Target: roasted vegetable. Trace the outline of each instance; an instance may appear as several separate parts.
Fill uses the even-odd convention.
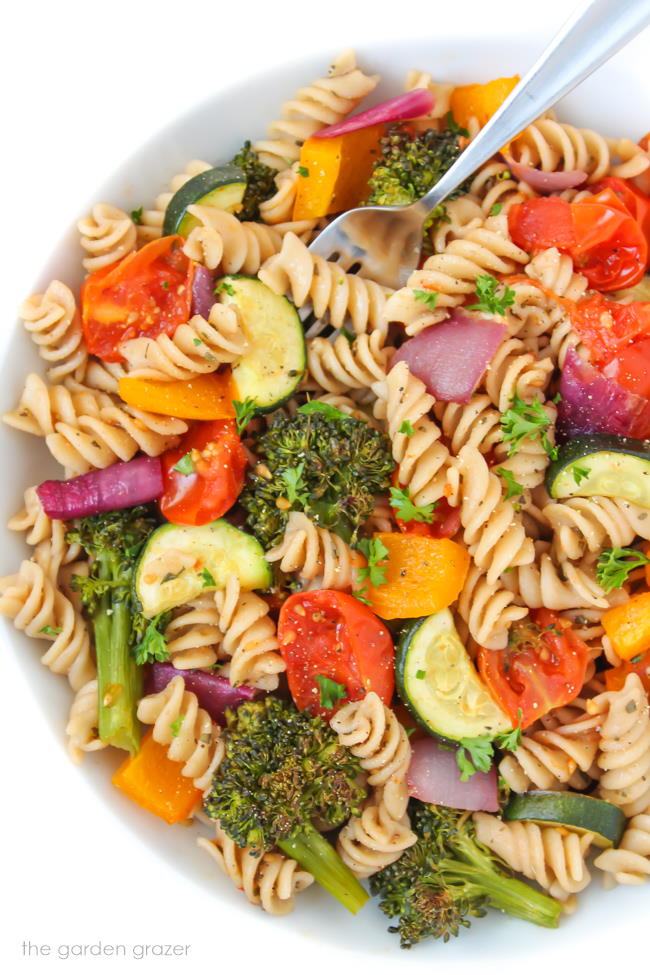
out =
[[[251,147],[250,141],[246,141],[241,149],[230,162],[246,175],[246,188],[242,203],[242,209],[235,215],[242,221],[256,221],[260,219],[259,206],[273,195],[276,190],[274,179],[276,171],[260,161],[258,155]]]

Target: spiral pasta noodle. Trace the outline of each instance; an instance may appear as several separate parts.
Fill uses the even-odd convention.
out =
[[[618,847],[604,850],[594,861],[595,866],[610,876],[618,884],[637,885],[643,883],[650,877],[650,814],[647,810],[634,816],[628,822],[622,838]]]
[[[554,370],[554,362],[549,358],[538,359],[525,349],[523,342],[517,338],[505,338],[497,349],[487,369],[485,377],[485,390],[494,404],[502,412],[506,411],[515,395],[527,402],[532,402],[538,394],[548,386]]]
[[[577,128],[550,118],[544,118],[531,125],[511,144],[509,152],[512,159],[522,164],[537,167],[546,172],[580,170],[587,172],[590,183],[609,175],[622,178],[632,178],[639,175],[649,167],[650,161],[642,149],[629,139],[608,139],[590,129]]]
[[[118,261],[135,250],[137,242],[136,226],[130,216],[118,207],[103,203],[98,203],[93,206],[90,214],[76,223],[81,236],[81,245],[88,255],[82,262],[85,269],[90,273]]]
[[[177,669],[197,669],[211,667],[217,662],[222,635],[219,625],[219,614],[214,602],[213,593],[204,593],[191,602],[178,608],[165,630],[165,634],[170,660]]]
[[[257,274],[262,264],[270,257],[278,253],[282,247],[283,236],[277,229],[258,223],[246,221],[242,222],[225,210],[193,203],[187,208],[189,213],[199,221],[199,225],[191,230],[183,248],[187,256],[213,270],[219,268],[223,274],[242,273],[252,275]]]
[[[383,335],[379,330],[367,334],[358,335],[351,344],[345,336],[340,335],[332,342],[318,336],[308,341],[307,351],[309,372],[324,390],[333,393],[342,393],[352,389],[361,389],[369,387],[373,382],[381,381],[385,377],[389,359],[394,350],[383,346]]]
[[[563,827],[547,826],[541,827],[532,822],[504,822],[497,817],[486,813],[478,812],[473,815],[478,840],[499,856],[512,869],[535,881],[569,909],[573,907],[573,895],[580,892],[589,884],[591,877],[586,864],[586,856],[594,837],[594,833],[586,832],[582,835],[567,831]]]
[[[634,672],[627,676],[624,687],[618,691],[606,691],[586,703],[589,714],[598,714],[602,716],[600,731],[599,753],[596,761],[602,772],[600,779],[599,793],[602,798],[620,807],[627,816],[634,816],[647,810],[650,806],[650,723],[648,699],[641,680]]]
[[[341,328],[349,319],[357,335],[374,330],[386,335],[387,325],[384,309],[390,289],[355,274],[344,273],[338,265],[310,252],[294,233],[290,232],[284,235],[281,251],[267,260],[259,270],[259,279],[277,294],[287,294],[297,307],[301,308],[310,302],[316,319],[326,319],[333,328]]]
[[[69,376],[78,381],[84,380],[88,356],[84,343],[79,314],[73,293],[66,285],[57,280],[52,280],[43,294],[33,294],[21,304],[19,312],[25,328],[38,348],[39,354],[48,365],[46,372],[48,379],[53,383],[60,382]]]
[[[597,553],[605,546],[618,547],[628,547],[637,536],[650,540],[650,521],[647,510],[621,498],[610,498],[594,496],[587,498],[567,498],[560,502],[553,501],[542,510],[553,531],[553,553],[558,558],[578,560],[587,552]]]
[[[445,219],[434,223],[431,233],[431,242],[435,253],[443,253],[451,240],[462,238],[468,233],[482,226],[484,219],[484,214],[478,199],[468,194],[445,203]]]
[[[469,187],[469,194],[480,201],[481,212],[487,217],[495,207],[507,213],[510,206],[535,196],[534,192],[525,182],[514,179],[506,162],[490,161],[481,167],[474,176]]]
[[[209,854],[222,870],[245,895],[251,904],[258,905],[269,914],[276,916],[286,915],[292,911],[295,903],[295,895],[313,884],[313,876],[298,866],[296,861],[277,851],[268,851],[261,854],[249,847],[238,847],[217,824],[215,839],[211,840],[201,836],[197,841],[198,846]]]
[[[189,322],[181,324],[170,337],[164,333],[153,339],[142,337],[129,340],[119,347],[128,365],[128,372],[131,377],[164,381],[188,380],[196,376],[213,372],[224,363],[233,363],[245,353],[249,344],[240,322],[236,307],[216,303],[212,306],[207,320],[200,315],[194,315]]]
[[[81,387],[72,391],[62,386],[48,387],[36,374],[29,375],[17,410],[2,417],[7,424],[44,438],[50,453],[72,474],[82,474],[94,468],[105,468],[118,460],[129,461],[139,449],[150,456],[157,456],[177,443],[179,435],[187,431],[187,425],[184,421],[145,412],[115,403],[108,394]]]
[[[430,111],[424,118],[433,120],[445,118],[450,110],[450,98],[455,86],[451,83],[439,82],[434,81],[430,73],[416,69],[408,70],[404,84],[404,91],[409,92],[417,89],[426,88],[434,95],[434,102]]]
[[[355,553],[347,543],[338,535],[313,523],[303,512],[291,511],[289,516],[282,540],[264,555],[269,562],[279,562],[280,568],[283,572],[297,572],[301,583],[309,584],[309,588],[343,590],[352,588],[355,576]]]
[[[459,614],[467,625],[469,632],[478,645],[494,650],[502,649],[507,645],[509,628],[514,622],[525,617],[528,613],[526,606],[515,605],[515,595],[506,588],[501,580],[492,583],[488,582],[486,572],[475,565],[471,564],[459,597],[457,608]]]
[[[416,270],[410,275],[406,287],[399,289],[386,301],[385,314],[389,321],[397,321],[405,323],[407,335],[414,335],[430,325],[438,323],[446,318],[450,309],[462,303],[466,296],[474,293],[476,278],[486,273],[494,275],[512,273],[518,265],[526,265],[529,261],[529,255],[510,240],[507,231],[507,225],[503,223],[504,216],[487,217],[483,225],[470,231],[461,238],[452,240],[447,246],[444,253],[433,255],[426,260],[421,270]],[[437,292],[436,307],[432,311],[415,295],[418,290]]]
[[[192,178],[212,168],[211,164],[202,160],[195,159],[188,162],[184,170],[174,175],[170,181],[168,190],[158,195],[152,209],[144,209],[140,217],[140,222],[137,226],[137,237],[140,244],[146,243],[161,236],[164,222],[165,211],[174,194]]]
[[[200,708],[195,694],[186,690],[183,678],[179,675],[174,677],[162,691],[141,698],[137,710],[138,719],[145,724],[153,726],[152,733],[154,740],[167,748],[167,754],[170,760],[183,763],[182,774],[192,779],[197,788],[204,791],[210,788],[214,774],[223,757],[224,747],[219,728],[204,709]]]
[[[36,547],[35,559],[41,566],[45,560],[52,568],[51,579],[56,582],[57,572],[61,565],[67,565],[79,559],[81,549],[79,543],[69,543],[66,539],[66,524],[60,520],[50,519],[43,509],[35,487],[35,485],[26,489],[23,496],[24,502],[23,508],[8,520],[9,530],[26,532],[25,540],[28,544]],[[45,546],[47,546],[47,556],[44,558]]]
[[[348,702],[330,719],[330,725],[338,736],[340,744],[349,749],[359,760],[362,769],[366,772],[368,784],[374,787],[373,793],[365,803],[361,816],[351,818],[339,834],[338,849],[343,859],[354,873],[361,877],[367,877],[396,860],[402,852],[417,840],[411,829],[407,811],[408,795],[406,780],[411,754],[408,736],[392,711],[384,705],[376,693],[370,690],[360,701]]]
[[[92,389],[99,390],[107,393],[118,394],[120,380],[128,374],[122,362],[105,362],[101,360],[90,357],[88,362],[84,380],[84,385]]]
[[[268,125],[268,139],[254,141],[253,148],[262,162],[281,171],[299,158],[301,145],[320,128],[338,123],[357,106],[364,97],[373,91],[380,77],[365,75],[356,65],[354,51],[346,50],[337,57],[327,77],[314,80],[310,85],[300,89],[293,98],[285,102],[282,107],[282,117]]]
[[[240,592],[238,581],[231,576],[225,590],[214,593],[219,616],[219,626],[223,634],[221,647],[224,655],[229,658],[229,662],[222,672],[228,674],[230,682],[235,686],[242,683],[247,683],[265,690],[274,690],[278,685],[278,675],[287,669],[280,653],[276,632],[276,627],[269,615],[269,607],[265,600],[251,592]]]
[[[51,641],[51,645],[41,658],[41,662],[54,673],[66,675],[73,690],[77,691],[96,676],[95,666],[91,653],[89,637],[83,620],[75,610],[74,606],[54,584],[44,569],[34,561],[24,559],[17,574],[0,578],[0,614],[12,619],[15,627],[32,637]]]
[[[591,570],[569,561],[561,561],[558,566],[547,551],[543,551],[535,563],[518,567],[503,577],[504,584],[518,594],[529,608],[545,608],[557,610],[564,610],[591,607],[608,608],[608,604],[604,591],[596,581]]]
[[[428,414],[435,402],[421,381],[411,374],[406,362],[400,360],[390,371],[385,380],[372,386],[377,399],[374,408],[375,418],[386,420],[388,436],[391,440],[393,457],[397,464],[400,485],[407,487],[415,504],[422,505],[437,501],[446,494],[450,457],[448,448],[441,441],[441,430]],[[404,424],[409,424],[414,433],[404,432]]]
[[[76,764],[80,764],[85,753],[104,749],[108,745],[100,739],[98,733],[99,710],[98,691],[98,683],[96,679],[92,679],[82,686],[76,693],[70,711],[66,729],[69,740],[68,745],[68,752],[72,761]]]

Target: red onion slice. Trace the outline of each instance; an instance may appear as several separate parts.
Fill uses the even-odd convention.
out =
[[[413,90],[405,94],[389,99],[374,107],[334,125],[321,129],[313,135],[317,138],[331,138],[374,125],[382,123],[386,124],[403,120],[416,118],[428,114],[433,108],[435,101],[434,96],[427,88]]]
[[[150,667],[146,682],[146,693],[156,693],[164,689],[175,676],[182,675],[186,689],[196,694],[200,706],[209,713],[214,721],[221,725],[225,725],[225,712],[227,708],[235,709],[242,703],[253,699],[263,693],[258,689],[245,684],[234,688],[226,678],[214,673],[200,671],[176,669],[170,662],[156,662]]]
[[[441,401],[468,403],[507,330],[505,325],[494,320],[477,317],[457,308],[447,320],[426,328],[404,343],[393,358],[392,365],[400,361],[406,361],[412,374],[424,382],[428,392]]]
[[[579,170],[556,172],[545,172],[533,167],[514,162],[506,157],[509,168],[517,180],[526,182],[534,191],[541,194],[548,193],[559,193],[566,189],[577,187],[586,181],[588,175],[585,171]]]
[[[499,808],[496,769],[493,765],[489,772],[476,772],[465,782],[461,782],[461,774],[456,759],[456,746],[443,746],[431,737],[412,742],[412,756],[408,774],[408,790],[410,795],[424,802],[463,810],[497,812]]]
[[[214,277],[211,271],[203,265],[198,264],[195,266],[192,287],[192,292],[191,315],[199,315],[207,319],[211,308],[215,301],[214,292]]]
[[[624,388],[613,378],[605,376],[592,365],[581,360],[574,348],[569,348],[564,363],[559,390],[562,398],[558,408],[557,431],[558,439],[566,440],[572,437],[592,433],[607,433],[641,439],[650,438],[650,401]]]
[[[162,471],[160,458],[141,457],[134,460],[118,463],[106,468],[81,475],[66,481],[50,480],[43,482],[36,490],[44,510],[49,517],[64,520],[98,514],[149,502],[161,496],[163,489]]]

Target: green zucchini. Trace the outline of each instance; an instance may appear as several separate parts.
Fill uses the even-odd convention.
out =
[[[247,184],[245,175],[241,169],[229,164],[208,170],[189,179],[173,196],[166,208],[163,225],[163,236],[178,234],[186,238],[194,227],[199,225],[197,218],[187,213],[187,207],[196,204],[236,213],[241,209]]]
[[[561,825],[570,830],[581,833],[592,831],[595,835],[594,844],[604,848],[618,845],[624,831],[626,819],[622,810],[610,803],[598,798],[570,792],[534,791],[518,795],[512,795],[503,812],[503,819],[534,822],[540,825]]]
[[[206,591],[224,589],[229,577],[236,575],[244,591],[271,586],[271,567],[265,560],[263,548],[255,538],[236,528],[223,518],[202,526],[162,525],[151,534],[140,556],[134,575],[135,594],[142,608],[143,615],[149,618],[189,601]]]
[[[594,434],[575,438],[559,448],[558,457],[548,468],[546,478],[547,489],[553,498],[604,496],[621,498],[650,509],[650,441],[605,434]]]
[[[295,393],[306,369],[306,348],[303,327],[295,307],[286,297],[278,295],[256,278],[242,275],[231,275],[221,279],[216,290],[225,304],[236,304],[241,317],[242,328],[249,342],[248,350],[232,365],[232,376],[238,391],[240,401],[252,399],[257,413],[267,413],[277,408]]]
[[[396,665],[396,678],[398,693],[414,717],[429,733],[450,741],[486,736],[493,737],[511,729],[513,723],[492,698],[477,672],[455,628],[452,613],[446,609],[431,616],[414,621],[403,633],[398,645]]]

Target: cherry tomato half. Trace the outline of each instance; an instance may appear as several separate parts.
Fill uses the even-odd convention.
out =
[[[142,336],[154,338],[163,333],[170,334],[190,317],[194,263],[182,252],[183,238],[176,235],[155,240],[114,264],[90,274],[83,283],[81,290],[82,327],[88,351],[109,362],[125,361],[119,350],[119,345],[126,340]]]
[[[627,304],[621,304],[598,294],[593,294],[577,302],[570,312],[571,322],[583,343],[589,349],[591,362],[599,368],[614,359],[624,349],[643,336],[650,334],[650,302],[631,302]]]
[[[575,244],[576,237],[571,207],[568,202],[556,196],[529,199],[520,204],[514,204],[508,211],[508,223],[510,235],[515,244],[525,250],[531,252],[554,247],[566,252]]]
[[[247,459],[233,420],[216,420],[196,424],[185,436],[178,447],[166,452],[162,458],[164,492],[160,500],[161,513],[172,523],[186,525],[202,525],[217,519],[231,508],[242,490]]]
[[[599,192],[604,189],[609,189],[616,194],[628,211],[641,227],[648,242],[650,245],[650,198],[630,181],[614,177],[605,177],[592,186],[593,192]]]
[[[477,660],[479,671],[493,697],[507,713],[516,727],[521,711],[521,724],[524,730],[549,711],[572,701],[582,688],[589,659],[588,646],[576,636],[569,623],[552,610],[541,609],[531,612],[530,618],[512,626],[508,647],[497,651],[480,648]]]
[[[615,379],[621,386],[640,396],[650,399],[650,337],[645,337],[636,341],[622,350],[618,354],[603,370],[604,374],[609,378]]]
[[[297,708],[327,717],[348,701],[360,700],[368,691],[375,691],[385,704],[390,704],[394,691],[394,648],[388,628],[366,606],[349,594],[331,590],[321,590],[294,594],[282,606],[279,617],[278,636],[281,652],[286,664],[289,688]],[[333,706],[328,707],[325,680],[342,686],[339,691],[334,690]]]

